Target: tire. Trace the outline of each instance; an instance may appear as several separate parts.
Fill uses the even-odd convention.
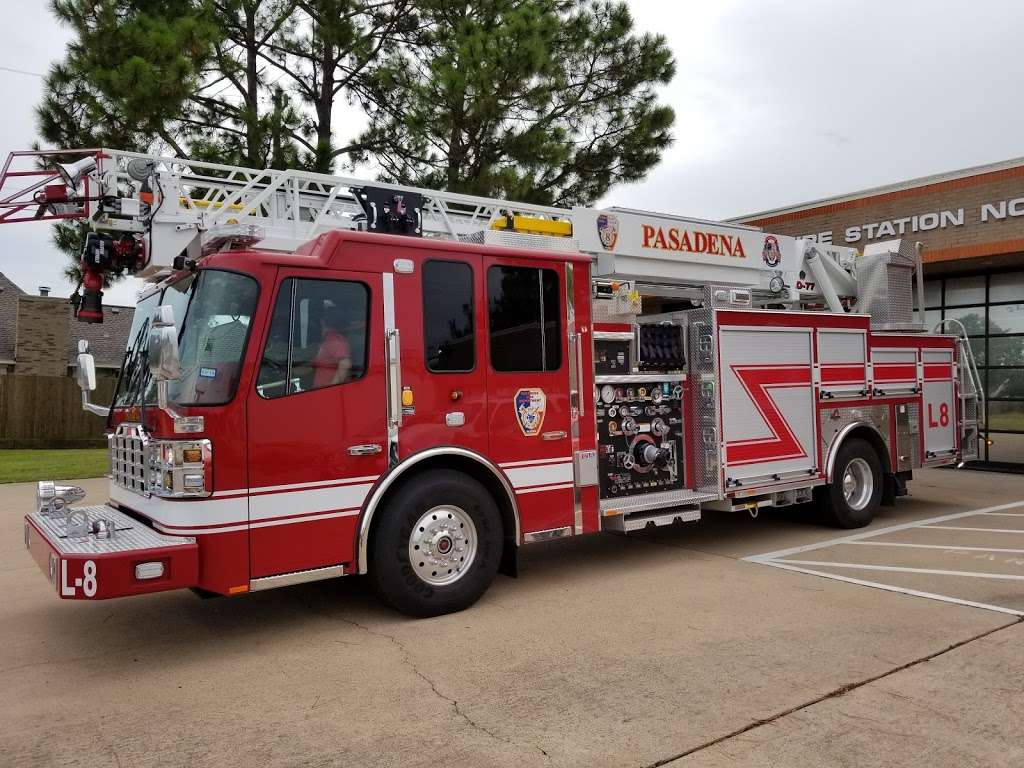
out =
[[[429,617],[460,611],[474,604],[491,584],[501,560],[503,537],[501,516],[493,499],[481,484],[464,474],[450,470],[437,470],[414,478],[399,488],[383,510],[370,540],[369,573],[380,596],[400,612],[417,617]]]
[[[871,523],[879,508],[883,491],[883,477],[881,464],[875,449],[863,439],[850,439],[840,447],[836,458],[832,483],[823,489],[819,497],[825,518],[830,524],[847,529],[863,527]]]

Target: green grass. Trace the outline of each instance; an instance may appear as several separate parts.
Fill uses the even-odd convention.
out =
[[[98,477],[107,473],[108,469],[107,450],[101,449],[60,449],[48,450],[36,449],[14,450],[0,450],[0,483],[31,482],[42,480],[57,480]]]

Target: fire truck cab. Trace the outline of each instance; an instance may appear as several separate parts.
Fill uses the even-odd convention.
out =
[[[363,199],[355,225],[292,232],[302,246],[273,248],[275,231],[219,236],[204,217],[195,228],[217,247],[138,257],[156,283],[141,296],[108,421],[111,485],[108,504],[75,508],[79,490],[41,482],[36,509],[25,517],[25,543],[62,599],[97,599],[188,587],[207,594],[229,595],[350,574],[367,574],[388,603],[414,616],[465,609],[483,593],[499,569],[514,574],[519,546],[562,537],[699,520],[704,509],[743,511],[813,502],[838,526],[866,526],[881,505],[904,493],[914,468],[961,463],[975,456],[983,407],[968,344],[959,336],[924,332],[911,313],[912,274],[921,267],[907,243],[884,244],[863,255],[730,225],[624,210],[524,211],[514,215],[495,203],[483,230],[450,238],[415,236],[443,194],[417,190],[411,214],[391,191],[380,210]],[[340,180],[301,177],[295,193],[250,178],[248,198],[232,186],[198,206],[177,172],[160,170],[170,203],[155,210],[177,229],[203,207],[278,228],[281,214],[266,207],[267,194],[318,199],[315,215],[292,208],[293,220],[314,224],[334,209]],[[87,403],[91,357],[83,349],[79,371]],[[148,213],[132,204],[127,219]]]

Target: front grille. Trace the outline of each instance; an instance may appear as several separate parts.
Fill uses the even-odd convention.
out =
[[[138,493],[145,493],[148,489],[147,475],[148,449],[139,426],[122,424],[111,438],[109,444],[111,470],[114,482],[119,486]]]

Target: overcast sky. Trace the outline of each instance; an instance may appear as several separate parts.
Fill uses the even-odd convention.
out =
[[[639,29],[665,33],[677,59],[677,75],[662,97],[676,109],[676,141],[644,182],[613,190],[604,203],[710,218],[725,218],[1024,155],[1024,3],[1019,0],[678,0],[630,0]],[[0,67],[40,73],[61,56],[68,36],[38,0],[4,0],[7,33],[0,49]],[[49,284],[61,296],[73,289],[60,277],[64,259],[50,245],[49,224],[0,225],[0,269],[26,290]],[[36,138],[33,109],[40,97],[41,79],[0,68],[0,98],[5,114],[0,123],[0,152],[25,148]],[[106,292],[107,303],[133,303],[137,286],[128,281]]]

